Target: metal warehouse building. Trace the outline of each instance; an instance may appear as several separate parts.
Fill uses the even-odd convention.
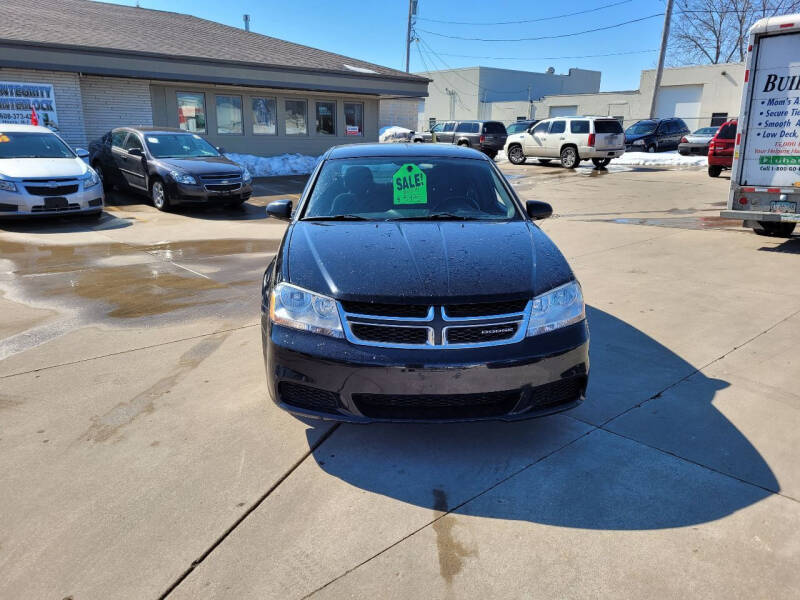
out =
[[[176,127],[204,134],[211,142],[230,151],[268,156],[287,152],[317,155],[334,144],[362,141],[377,141],[380,98],[420,98],[426,96],[429,79],[183,14],[80,0],[1,0],[0,9],[0,122],[29,122],[32,105],[36,108],[40,123],[56,128],[70,144],[81,147],[110,129],[122,125],[148,125]]]

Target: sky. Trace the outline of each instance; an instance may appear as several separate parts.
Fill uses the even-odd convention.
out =
[[[480,65],[542,72],[552,65],[558,73],[567,73],[571,66],[602,71],[601,87],[602,91],[638,89],[641,69],[655,68],[663,23],[664,0],[575,0],[563,4],[538,0],[419,0],[415,29],[420,40],[411,45],[411,72]],[[138,0],[141,7],[180,12],[238,27],[243,25],[242,14],[250,14],[252,31],[398,69],[405,69],[405,42],[408,8],[408,0],[279,0]],[[638,22],[575,36],[536,40],[499,42],[454,39],[435,34],[468,38],[514,39],[562,35],[610,26],[641,18]],[[137,0],[107,0],[117,4],[135,5]],[[499,25],[489,23],[536,20],[531,22]],[[468,23],[464,24],[441,23],[433,20]]]

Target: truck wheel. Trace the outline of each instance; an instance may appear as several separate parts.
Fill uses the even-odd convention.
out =
[[[757,222],[757,227],[753,227],[753,230],[756,234],[765,236],[774,237],[787,238],[791,237],[797,223],[777,222],[763,222]]]
[[[708,173],[710,177],[717,177],[721,174],[722,170],[722,167],[718,165],[709,165],[708,168]]]
[[[551,163],[551,159],[538,159],[538,162],[543,165],[548,165]]]
[[[611,160],[610,158],[595,158],[591,160],[593,161],[592,162],[598,169],[603,168],[609,164]]]
[[[460,146],[465,147],[469,147],[469,143],[467,141],[461,140],[463,141],[459,141],[457,145]]]
[[[509,147],[508,154],[508,158],[511,163],[516,165],[520,165],[525,163],[526,159],[521,146],[517,145]]]
[[[573,169],[578,166],[580,160],[578,156],[577,149],[573,146],[567,146],[562,149],[560,157],[561,157],[561,164],[564,168]]]

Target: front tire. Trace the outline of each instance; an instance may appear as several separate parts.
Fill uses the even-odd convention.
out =
[[[580,161],[576,148],[572,146],[568,146],[562,149],[560,157],[562,167],[570,169],[573,169],[577,167]]]
[[[711,177],[717,177],[721,174],[722,170],[722,167],[718,165],[709,165],[708,168],[708,175]]]
[[[777,222],[762,221],[757,223],[758,227],[753,228],[754,232],[759,235],[772,237],[787,238],[791,237],[797,223]]]
[[[511,163],[516,165],[520,165],[526,163],[526,158],[523,151],[521,146],[517,145],[511,146],[508,151],[508,158]]]
[[[611,162],[611,158],[595,158],[591,160],[595,167],[599,169],[604,168]]]
[[[165,211],[169,209],[170,204],[168,194],[163,182],[156,178],[151,185],[151,197],[154,207],[161,211]]]

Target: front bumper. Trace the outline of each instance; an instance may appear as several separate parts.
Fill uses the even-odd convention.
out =
[[[225,204],[236,202],[245,202],[252,194],[252,184],[237,181],[230,184],[239,186],[231,190],[220,190],[208,189],[207,184],[185,185],[170,180],[166,185],[171,204],[200,204],[204,205]]]
[[[374,422],[440,422],[490,420],[516,420],[542,416],[574,407],[583,400],[588,379],[589,361],[588,353],[589,335],[586,321],[546,334],[524,339],[517,343],[489,347],[454,349],[409,349],[357,346],[343,339],[332,338],[272,325],[265,314],[262,318],[262,338],[269,390],[273,400],[278,406],[294,414],[332,420],[361,423]]]
[[[64,193],[56,187],[51,196],[44,193],[31,193],[27,189],[36,187],[42,192],[44,186],[35,181],[28,180],[24,182],[14,181],[17,191],[11,192],[4,190],[0,190],[0,217],[15,217],[48,216],[66,214],[92,214],[102,211],[104,204],[104,196],[102,185],[98,184],[85,190],[81,181],[69,182],[72,186],[77,186],[78,190],[71,193]]]

